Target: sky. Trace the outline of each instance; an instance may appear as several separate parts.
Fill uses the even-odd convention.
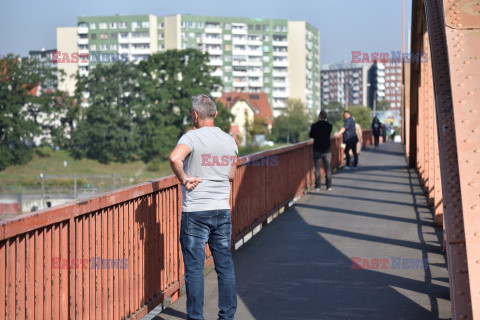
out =
[[[153,14],[159,16],[175,14],[187,14],[198,15],[305,20],[320,31],[320,54],[321,64],[352,61],[352,51],[360,51],[369,53],[399,51],[401,47],[402,35],[402,0],[278,0],[272,1],[260,0],[224,1],[210,0],[205,1],[197,0],[135,0],[123,1],[79,0],[75,1],[29,0],[0,0],[0,55],[11,53],[25,57],[29,50],[50,49],[56,48],[56,27],[76,26],[78,16],[100,16],[120,14]],[[411,0],[406,0],[406,38],[411,24]]]

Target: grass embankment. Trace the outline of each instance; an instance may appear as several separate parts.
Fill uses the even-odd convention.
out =
[[[116,182],[116,187],[126,186],[162,177],[171,174],[171,170],[168,161],[161,161],[154,163],[145,164],[141,161],[136,161],[124,164],[113,162],[109,164],[102,164],[95,160],[84,159],[80,160],[73,159],[66,150],[53,151],[47,156],[42,157],[36,154],[30,162],[23,165],[17,166],[11,166],[0,172],[0,190],[8,191],[14,189],[37,187],[41,185],[40,174],[49,175],[72,175],[76,173],[78,175],[117,175]],[[104,187],[113,186],[113,178],[104,178],[100,179],[96,178],[78,178],[77,182],[79,187],[90,185],[94,187]],[[73,186],[73,178],[66,179],[46,180],[46,186],[66,187]],[[63,166],[64,161],[67,161],[67,166]]]
[[[115,188],[117,188],[140,183],[156,179],[173,174],[170,167],[168,160],[161,160],[153,161],[147,164],[140,160],[123,164],[116,162],[105,164],[90,159],[76,160],[72,158],[67,150],[61,150],[44,153],[36,154],[32,160],[24,165],[16,166],[11,166],[0,172],[0,193],[11,193],[23,191],[27,192],[32,188],[40,188],[41,184],[40,174],[49,175],[72,175],[76,173],[78,175],[117,175]],[[113,178],[87,178],[77,177],[77,187],[90,187],[99,188],[104,191],[113,189]],[[73,178],[65,178],[61,179],[45,179],[46,188],[73,188]],[[246,147],[240,149],[240,156],[257,152],[285,146],[287,144],[277,144],[272,147],[252,148]],[[63,166],[64,161],[67,161],[67,166]]]

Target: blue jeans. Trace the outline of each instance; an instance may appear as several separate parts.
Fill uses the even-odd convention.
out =
[[[219,210],[192,212],[182,212],[180,240],[185,267],[185,280],[187,300],[187,309],[188,319],[196,319],[203,320],[204,290],[204,277],[203,273],[205,260],[205,251],[206,243],[208,243],[214,260],[215,269],[218,278],[219,306],[218,319],[234,319],[234,315],[237,307],[235,274],[231,251],[231,234],[232,230],[230,210]]]

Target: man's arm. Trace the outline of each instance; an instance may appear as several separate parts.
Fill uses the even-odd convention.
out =
[[[336,137],[342,135],[345,131],[346,130],[345,127],[342,127],[340,131],[335,135]]]
[[[187,176],[183,168],[183,162],[186,157],[192,151],[187,145],[183,144],[178,144],[171,153],[169,157],[171,167],[173,171],[182,184],[184,184],[186,180]],[[194,177],[188,177],[189,179],[188,183],[184,186],[189,190],[192,191],[198,184],[202,182],[202,180]]]
[[[235,163],[237,162],[233,163],[231,170],[229,174],[229,181],[233,181],[235,177],[237,168],[237,163]]]

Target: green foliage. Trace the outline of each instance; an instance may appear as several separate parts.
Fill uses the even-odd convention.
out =
[[[223,107],[223,104],[219,101],[217,101],[217,108],[218,114],[216,118],[215,119],[215,125],[225,132],[229,133],[231,128],[231,124],[234,118],[232,113],[227,108]]]
[[[129,63],[116,63],[111,66],[99,64],[92,70],[87,78],[80,79],[80,84],[89,95],[88,102],[90,106],[86,112],[85,118],[80,121],[76,135],[76,139],[72,154],[76,160],[85,157],[97,160],[102,163],[108,163],[112,161],[126,162],[134,159],[139,150],[139,137],[138,130],[134,123],[135,111],[141,103],[141,94],[138,81],[140,73],[136,65]]]
[[[371,112],[370,108],[362,106],[352,106],[348,108],[350,113],[354,118],[356,123],[360,125],[362,129],[369,129],[371,126]]]
[[[386,100],[378,100],[376,104],[376,110],[381,111],[385,111],[390,109],[390,103]]]
[[[8,166],[22,164],[31,160],[34,153],[32,147],[34,137],[41,134],[48,135],[55,129],[55,121],[60,116],[61,108],[57,102],[57,98],[64,94],[57,90],[49,91],[43,91],[39,95],[37,89],[43,84],[51,84],[55,82],[55,76],[52,69],[44,68],[36,61],[22,60],[18,57],[10,54],[0,59],[0,95],[1,99],[0,110],[0,171]]]
[[[239,156],[242,156],[252,154],[261,151],[259,144],[253,141],[250,141],[246,143],[245,146],[239,146]]]
[[[36,154],[40,157],[44,158],[46,157],[50,157],[53,152],[52,148],[49,146],[45,145],[38,148],[37,147]]]
[[[336,101],[332,101],[327,105],[321,108],[327,112],[327,119],[332,125],[332,132],[337,132],[343,127],[344,121],[343,115],[344,109],[341,103]]]
[[[333,127],[332,132],[338,132],[343,126],[345,121],[343,115],[345,110],[339,102],[332,102],[328,105],[323,107],[328,115],[328,120],[332,125]],[[366,129],[370,128],[371,124],[371,111],[368,107],[360,106],[350,106],[348,110],[355,119],[356,123],[360,124],[362,129]]]
[[[208,62],[208,55],[193,49],[184,50],[170,50],[151,55],[148,60],[141,62],[139,66],[143,76],[139,78],[139,84],[144,96],[144,101],[141,106],[142,110],[137,112],[139,129],[141,138],[140,147],[140,155],[145,162],[157,156],[167,157],[176,144],[178,139],[186,130],[189,124],[191,105],[191,97],[200,94],[208,94],[221,84],[219,79],[210,76],[206,63]],[[222,109],[219,121],[220,125],[225,126],[222,122],[228,119],[228,115]]]
[[[286,103],[285,109],[279,117],[275,118],[273,125],[272,132],[269,138],[276,142],[293,143],[299,142],[308,137],[308,133],[311,123],[309,115],[306,111],[305,104],[299,99],[289,99]]]

